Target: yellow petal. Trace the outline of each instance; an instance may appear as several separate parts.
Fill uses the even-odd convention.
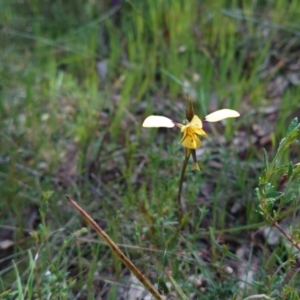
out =
[[[202,122],[198,116],[194,115],[194,116],[190,123],[188,123],[192,126],[196,126],[202,128]]]
[[[199,135],[205,137],[207,137],[207,135],[203,129],[201,128],[195,127],[191,127],[194,132]]]
[[[205,117],[205,120],[209,122],[215,122],[228,118],[239,117],[240,115],[237,111],[229,109],[223,109],[216,111],[210,114]]]
[[[148,128],[158,127],[162,127],[171,128],[175,126],[174,122],[170,119],[166,117],[162,116],[158,116],[152,115],[146,118],[143,123],[142,126]]]
[[[201,143],[201,142],[197,135],[196,134],[192,135],[184,134],[183,138],[181,139],[181,143],[185,148],[192,149],[196,149],[200,147]]]
[[[191,126],[189,122],[187,125],[178,126],[178,125],[176,126],[180,127],[181,131],[181,132],[185,132],[188,131]]]

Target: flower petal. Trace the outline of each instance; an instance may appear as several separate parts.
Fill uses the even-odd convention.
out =
[[[192,135],[186,134],[185,133],[181,140],[181,144],[186,148],[191,149],[196,149],[200,147],[201,143],[201,142],[197,135],[195,134]]]
[[[181,129],[181,133],[182,131],[183,133],[187,131],[187,130],[190,126],[190,123],[189,123],[185,125],[180,124],[178,124],[182,126],[180,126],[176,125]]]
[[[201,128],[199,128],[195,126],[193,126],[192,129],[195,133],[201,136],[206,137],[207,137],[207,135],[203,129]]]
[[[216,111],[210,114],[205,117],[205,121],[211,122],[215,122],[228,118],[239,117],[240,115],[237,111],[229,109],[223,109]]]
[[[202,128],[202,122],[198,116],[194,115],[194,116],[189,124],[192,126],[196,126],[200,128]]]
[[[171,128],[175,126],[174,122],[170,119],[166,117],[162,116],[151,115],[146,118],[143,123],[142,126],[148,128],[158,127],[162,127]]]

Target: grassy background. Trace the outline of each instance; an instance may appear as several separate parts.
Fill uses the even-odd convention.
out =
[[[156,282],[167,282],[162,268],[167,265],[186,294],[195,293],[197,299],[228,299],[242,293],[237,284],[237,277],[222,271],[229,259],[238,266],[239,260],[235,254],[235,246],[230,253],[219,245],[221,237],[225,240],[229,234],[234,245],[250,245],[252,233],[262,226],[260,217],[255,210],[257,204],[254,192],[262,166],[262,145],[253,142],[253,125],[264,128],[265,109],[280,108],[270,132],[271,141],[267,148],[271,155],[286,130],[288,120],[295,116],[299,107],[299,62],[300,32],[297,0],[285,1],[175,1],[156,0],[134,1],[13,1],[3,0],[0,9],[1,30],[0,43],[0,112],[1,116],[0,179],[0,211],[2,238],[13,242],[13,246],[1,250],[0,290],[25,299],[59,299],[95,299],[106,287],[107,282],[124,282],[126,273],[120,263],[90,229],[85,233],[76,231],[86,225],[66,203],[64,195],[71,194],[95,218],[136,264]],[[197,156],[203,171],[199,173],[188,171],[183,196],[190,215],[191,231],[183,234],[176,234],[176,195],[180,170],[184,153],[180,146],[178,132],[174,131],[141,129],[142,120],[151,113],[162,114],[180,121],[184,118],[185,92],[189,92],[194,101],[197,114],[201,117],[214,110],[225,107],[238,110],[243,115],[237,120],[226,122],[226,126],[208,128],[209,138]],[[243,295],[271,292],[279,279],[273,275],[278,265],[291,254],[280,245],[269,253],[267,247],[262,249],[260,268],[254,271],[258,278]],[[202,273],[209,283],[205,294],[190,284],[188,277]],[[205,249],[209,252],[209,264],[198,254]],[[112,284],[108,298],[114,300],[117,284]],[[241,207],[237,216],[229,212],[234,203]],[[241,136],[238,146],[231,143],[238,131]],[[252,251],[245,260],[251,265]],[[29,235],[26,230],[36,229],[35,234]]]

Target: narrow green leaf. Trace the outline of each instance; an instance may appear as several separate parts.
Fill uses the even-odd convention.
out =
[[[296,164],[293,170],[293,172],[291,180],[293,180],[293,181],[299,178],[300,176],[300,165],[298,164]]]
[[[267,181],[266,170],[265,168],[262,172],[260,179],[259,179],[261,183],[265,183]]]
[[[166,269],[165,272],[171,282],[178,294],[181,298],[181,299],[186,300],[188,300],[188,298],[185,294],[181,288],[170,274]]]
[[[266,171],[267,173],[269,168],[268,156],[267,152],[265,148],[263,148],[264,160],[264,164]]]
[[[183,216],[183,217],[180,221],[180,226],[179,227],[181,228],[187,223],[190,218],[190,212],[187,213],[187,214]]]
[[[158,283],[157,281],[158,287],[158,289],[161,291],[163,291],[163,294],[168,294],[170,292],[168,287],[166,283],[162,278],[158,278]]]
[[[18,294],[18,299],[24,299],[23,293],[23,289],[20,275],[18,269],[18,268],[14,260],[12,260],[13,266],[14,269],[16,274],[16,278]]]
[[[298,123],[298,119],[296,116],[291,122],[287,130],[286,135],[286,136],[288,135],[297,127]]]
[[[290,162],[288,168],[288,178],[290,178],[292,176],[294,168],[292,162]]]

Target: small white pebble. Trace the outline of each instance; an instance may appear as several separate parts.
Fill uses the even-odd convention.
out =
[[[43,113],[45,114],[42,114],[40,118],[42,122],[44,122],[48,120],[50,116],[48,113]]]
[[[233,269],[229,266],[224,266],[223,269],[223,271],[227,273],[228,274],[233,274]]]
[[[181,53],[186,51],[186,46],[182,45],[180,47],[179,45],[178,51],[181,52]]]

